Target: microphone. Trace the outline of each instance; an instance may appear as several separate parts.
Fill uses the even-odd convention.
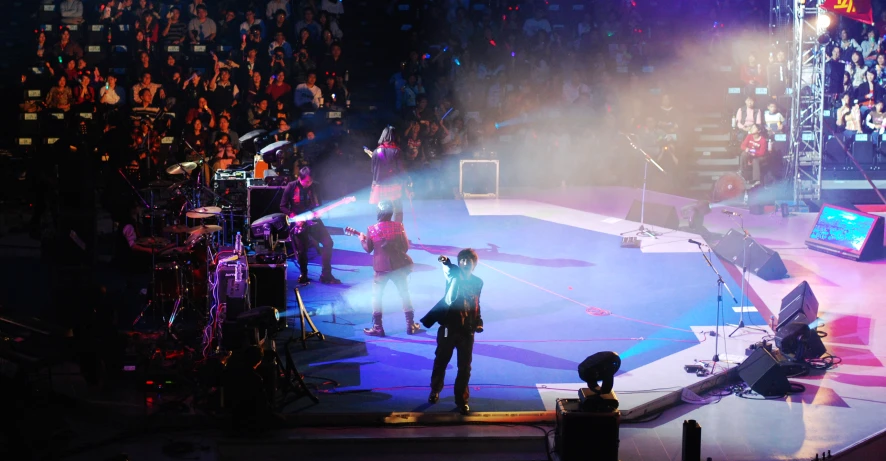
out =
[[[741,216],[741,214],[739,213],[728,210],[722,210],[722,213],[727,215],[734,216]]]
[[[694,244],[701,246],[704,244],[702,243],[692,239],[689,239],[688,242]]]

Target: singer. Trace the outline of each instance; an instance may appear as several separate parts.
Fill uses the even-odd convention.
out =
[[[447,256],[439,256],[438,261],[442,263],[446,284],[445,295],[420,322],[429,329],[435,322],[440,324],[437,334],[437,345],[431,378],[431,391],[427,402],[435,404],[444,386],[445,370],[452,356],[454,350],[457,350],[457,374],[454,388],[455,400],[461,414],[467,414],[470,410],[468,405],[469,393],[468,385],[470,377],[474,340],[474,333],[483,333],[483,321],[481,315],[479,299],[484,282],[472,273],[478,262],[478,255],[473,249],[467,248],[457,253],[458,265],[452,264]]]
[[[408,180],[401,156],[401,152],[396,141],[395,127],[387,126],[379,138],[378,147],[372,152],[371,159],[372,183],[370,197],[370,204],[377,204],[383,200],[389,200],[393,205],[393,222],[402,222],[403,218],[402,204],[401,200],[404,180],[408,184]]]

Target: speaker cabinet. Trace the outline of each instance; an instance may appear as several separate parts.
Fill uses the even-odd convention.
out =
[[[579,399],[561,399],[557,401],[555,447],[557,453],[562,461],[592,460],[597,461],[618,461],[620,412],[583,412],[579,410],[580,403]]]
[[[248,188],[247,203],[247,211],[249,224],[260,218],[267,215],[280,212],[280,204],[285,186],[253,186]]]
[[[750,386],[753,391],[763,396],[771,397],[784,396],[790,391],[790,384],[784,372],[781,368],[776,360],[766,348],[761,347],[754,350],[754,352],[739,366],[738,371],[740,378]]]
[[[782,299],[780,311],[778,317],[776,330],[778,330],[796,319],[797,322],[808,324],[814,321],[817,317],[819,304],[807,281],[803,281]]]
[[[287,270],[287,263],[281,264],[249,264],[250,284],[249,293],[251,297],[251,304],[252,308],[264,306],[270,306],[275,308],[282,313],[287,309],[287,282],[286,278]]]
[[[671,229],[678,230],[680,225],[679,217],[674,206],[666,205],[647,201],[643,210],[643,218],[644,224]],[[641,222],[641,201],[635,199],[625,219],[629,221],[637,222]]]
[[[743,232],[730,229],[727,233],[713,248],[719,256],[731,262],[740,268],[747,267],[748,271],[765,280],[777,280],[787,277],[787,270],[778,253],[764,246],[749,236],[745,236]]]

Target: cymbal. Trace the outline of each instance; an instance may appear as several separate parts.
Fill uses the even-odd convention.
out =
[[[191,237],[208,234],[210,234],[221,231],[223,227],[216,225],[204,225],[202,226],[197,226],[190,229]]]
[[[181,174],[188,173],[192,171],[198,167],[197,163],[193,162],[184,162],[177,164],[173,165],[167,168],[166,171],[169,174]]]
[[[283,140],[285,141],[278,141],[273,143],[266,146],[260,150],[259,154],[263,155],[274,151],[287,145],[291,144],[291,141]]]
[[[240,137],[239,140],[242,143],[246,142],[266,133],[266,130],[258,129],[249,132]]]
[[[191,228],[185,225],[181,224],[175,224],[177,225],[166,226],[161,230],[165,233],[190,233]]]
[[[189,218],[196,219],[201,219],[210,218],[215,216],[221,213],[221,207],[200,207],[188,211],[185,215]]]
[[[135,244],[141,246],[151,248],[163,248],[168,246],[172,243],[168,239],[160,237],[147,237],[145,238],[141,238],[136,240]]]

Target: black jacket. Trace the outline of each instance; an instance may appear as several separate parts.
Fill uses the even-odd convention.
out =
[[[443,271],[446,278],[446,292],[443,297],[420,321],[426,328],[430,328],[435,323],[454,329],[461,329],[472,333],[475,331],[482,330],[483,326],[479,300],[483,285],[482,279],[472,274],[465,278],[461,268],[447,260],[443,265]],[[453,309],[461,309],[458,303],[467,298],[472,305],[465,308],[460,312],[453,312]],[[452,324],[453,319],[460,317],[459,324]]]
[[[294,180],[288,184],[284,190],[280,203],[280,211],[288,216],[300,214],[311,210],[319,206],[319,202],[315,194],[312,186],[306,189],[302,187],[298,180]]]

